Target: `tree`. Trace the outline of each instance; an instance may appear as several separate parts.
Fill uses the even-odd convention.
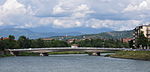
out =
[[[144,32],[141,32],[136,40],[136,45],[139,49],[139,47],[145,48],[143,47],[147,47],[148,43],[148,38],[145,37],[143,33]]]
[[[31,47],[31,41],[27,38],[24,36],[20,36],[18,40],[19,46],[22,48],[27,48]]]
[[[6,43],[5,44],[3,40],[0,40],[0,50],[3,50],[9,47],[5,47],[7,46]]]
[[[44,41],[41,39],[37,39],[37,43],[38,47],[42,48],[43,46],[44,48]]]
[[[17,41],[16,41],[14,36],[13,35],[9,35],[8,39],[1,39],[0,42],[0,46],[1,50],[8,49],[20,48],[19,47],[19,45]]]
[[[9,39],[11,40],[15,40],[15,36],[11,35],[9,35]]]
[[[19,48],[19,44],[18,43],[15,39],[15,36],[11,35],[9,35],[9,39],[8,40],[4,40],[4,41],[8,41],[9,45],[8,43],[9,47],[9,48],[14,49],[15,48]]]
[[[130,42],[129,40],[129,46],[130,48],[134,48],[133,44],[134,45],[133,40],[132,39]]]

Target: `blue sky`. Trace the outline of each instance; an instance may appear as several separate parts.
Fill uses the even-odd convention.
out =
[[[128,30],[132,29],[138,25],[145,24],[149,24],[150,20],[150,0],[0,0],[0,28],[6,28],[10,27],[15,28],[27,28],[31,29],[38,28],[42,30],[42,26],[44,28],[62,29],[67,29],[74,28],[78,29],[79,28],[91,28],[96,29],[107,28],[113,30],[119,31],[124,30]]]

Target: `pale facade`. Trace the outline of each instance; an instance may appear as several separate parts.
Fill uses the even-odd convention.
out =
[[[139,34],[142,33],[143,33],[145,37],[150,38],[150,25],[141,25],[143,26],[138,26],[134,29],[135,31],[134,36],[135,38],[138,37]]]
[[[133,37],[134,35],[133,41],[134,45],[132,45],[136,48],[137,48],[136,45],[136,40],[142,32],[146,38],[148,38],[149,41],[150,39],[150,25],[140,25],[142,26],[137,26],[134,30],[134,32]]]

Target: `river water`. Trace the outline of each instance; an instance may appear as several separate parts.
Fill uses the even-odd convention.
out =
[[[81,55],[75,54],[76,55],[70,54],[72,55],[53,55],[41,57],[42,56],[30,56],[10,57],[0,58],[0,72],[150,72],[150,61],[133,60],[127,59],[121,59],[105,57],[95,56],[90,56],[83,54],[79,54]]]

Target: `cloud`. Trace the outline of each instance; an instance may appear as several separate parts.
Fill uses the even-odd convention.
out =
[[[129,30],[133,29],[133,28],[141,23],[141,21],[135,20],[126,20],[122,21],[118,20],[101,20],[95,19],[91,19],[86,22],[87,24],[86,25],[87,27],[98,28],[111,28],[111,29],[120,31],[121,30],[128,30],[131,29]]]
[[[55,19],[53,23],[55,27],[63,28],[61,27],[66,28],[80,27],[82,26],[81,22],[77,20],[67,19],[62,19],[64,20],[60,19]]]
[[[56,14],[60,15],[63,14],[67,14],[67,16],[59,18],[55,18],[53,22],[53,27],[60,28],[68,28],[79,27],[83,26],[84,23],[81,21],[84,21],[90,14],[95,13],[87,4],[84,4],[84,1],[86,0],[75,0],[77,1],[71,0],[68,1],[62,0],[53,8],[53,14],[58,15]]]
[[[0,1],[0,26],[11,26],[19,28],[31,28],[45,26],[56,28],[76,28],[81,27],[100,28],[109,28],[115,30],[125,30],[132,29],[136,26],[143,23],[149,23],[150,17],[150,12],[149,14],[150,8],[150,1],[148,0],[121,0],[123,1],[117,0],[66,0],[68,1],[64,0],[8,0],[4,1]]]
[[[130,4],[127,6],[128,7],[124,9],[125,13],[127,11],[137,11],[146,10],[150,10],[150,0],[145,0],[137,4]]]
[[[18,14],[22,14],[26,13],[26,10],[24,5],[20,3],[15,0],[6,0],[6,2],[1,6],[0,7],[0,13],[3,15]]]
[[[86,16],[91,13],[95,13],[95,11],[91,10],[86,4],[82,4],[78,6],[77,7],[77,8],[73,10],[74,14],[73,12],[72,17],[79,18],[85,17]]]
[[[42,25],[46,25],[43,23],[45,22],[41,23],[45,18],[40,18],[33,15],[36,15],[37,11],[34,11],[32,7],[31,6],[27,6],[16,0],[6,0],[0,7],[0,14],[1,12],[0,19],[0,24],[1,26],[10,25],[15,27],[16,28],[26,28],[37,27]]]
[[[0,18],[1,25],[14,25],[15,24],[14,22],[13,24],[14,18],[18,16],[26,13],[27,12],[24,5],[21,4],[15,0],[6,0],[4,4],[0,6],[0,15],[1,13]]]
[[[79,18],[82,17],[86,16],[87,14],[94,13],[94,11],[90,9],[90,7],[86,4],[84,4],[84,1],[86,0],[75,0],[77,1],[71,0],[66,1],[64,0],[60,0],[60,2],[54,7],[53,8],[53,14],[67,14],[69,16],[70,15],[78,18],[79,16]]]

